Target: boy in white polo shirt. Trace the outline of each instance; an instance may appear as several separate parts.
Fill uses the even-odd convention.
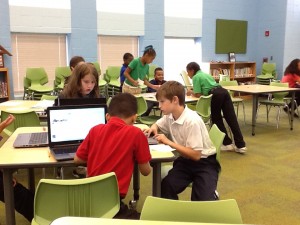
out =
[[[168,81],[161,86],[156,95],[161,110],[164,116],[160,119],[147,130],[148,136],[153,133],[158,141],[168,145],[177,150],[180,156],[173,162],[173,167],[162,181],[162,190],[161,194],[163,198],[174,199],[178,199],[178,194],[182,192],[191,182],[193,183],[191,201],[199,201],[216,200],[215,191],[217,186],[218,174],[220,170],[220,166],[216,158],[216,150],[211,141],[207,130],[203,121],[199,115],[185,106],[185,92],[184,88],[179,82],[173,81]],[[159,130],[164,134],[158,134]]]

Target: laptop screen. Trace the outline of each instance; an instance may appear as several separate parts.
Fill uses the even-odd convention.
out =
[[[80,106],[74,106],[52,107],[48,107],[48,138],[50,147],[57,144],[66,144],[79,143],[83,141],[91,128],[99,124],[103,124],[106,122],[105,118],[106,110],[106,106],[94,105],[84,105]]]

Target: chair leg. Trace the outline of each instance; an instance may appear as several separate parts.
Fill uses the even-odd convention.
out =
[[[245,115],[245,105],[243,101],[242,103],[243,108],[244,120],[244,124],[246,124]]]
[[[279,122],[280,114],[281,110],[279,105],[278,107],[277,115],[276,119],[277,123],[277,130],[279,127]]]

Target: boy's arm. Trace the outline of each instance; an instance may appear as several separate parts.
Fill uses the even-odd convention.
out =
[[[154,85],[151,83],[145,78],[144,80],[144,84],[148,87],[153,88],[151,89],[158,90],[160,87],[160,85]]]
[[[78,164],[82,164],[86,163],[86,161],[80,158],[76,155],[74,157],[74,163]]]
[[[151,167],[149,162],[142,164],[138,164],[138,166],[139,170],[142,175],[147,176],[151,173]]]
[[[201,151],[195,150],[191,149],[193,148],[183,146],[174,142],[170,140],[163,134],[157,134],[155,137],[158,141],[164,144],[168,145],[172,148],[177,150],[181,155],[194,161],[197,161],[201,159]]]

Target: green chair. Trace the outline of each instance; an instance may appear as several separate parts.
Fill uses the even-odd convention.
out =
[[[49,225],[54,220],[63,216],[67,216],[112,218],[119,211],[120,205],[118,186],[115,174],[113,172],[98,176],[80,179],[65,180],[53,179],[42,179],[40,180],[36,190],[34,202],[34,218],[31,224],[34,225]]]
[[[148,196],[145,201],[141,213],[141,220],[163,221],[186,222],[209,223],[218,223],[243,224],[239,208],[237,204],[236,200],[232,199],[215,201],[191,201],[173,200],[160,198],[156,197]]]
[[[107,70],[106,71],[105,76],[104,76],[106,81],[108,82],[107,91],[108,96],[111,97],[121,92],[120,86],[121,86],[119,78],[120,77],[120,73],[121,67],[119,66],[108,66]]]
[[[153,79],[154,79],[154,73],[155,69],[159,66],[152,64],[150,65],[149,66],[149,72],[148,77],[147,77],[149,81]]]
[[[48,82],[48,77],[46,72],[44,68],[40,67],[38,68],[27,68],[26,71],[26,75],[27,81],[30,85],[28,88],[29,92],[34,100],[40,100],[41,96],[44,94],[49,94],[54,91],[53,87],[48,86],[46,85]]]
[[[22,127],[29,127],[40,126],[40,121],[38,116],[34,111],[30,110],[15,110],[11,109],[9,110],[2,110],[1,113],[1,121],[3,121],[10,115],[8,114],[12,114],[15,118],[14,122],[12,123],[4,129],[6,133],[10,136],[17,128]]]
[[[100,94],[101,95],[105,97],[107,97],[107,82],[103,79],[101,77],[101,73],[100,64],[97,62],[93,62],[92,64],[94,65],[99,75],[99,82],[98,82]]]
[[[268,99],[264,100],[260,100],[258,106],[256,117],[257,118],[258,116],[259,108],[261,105],[265,105],[266,106],[267,116],[267,122],[269,122],[269,113],[272,106],[278,108],[277,113],[276,120],[277,124],[276,125],[278,130],[279,124],[280,115],[281,111],[281,108],[288,107],[288,106],[287,102],[285,98],[288,94],[288,92],[277,92],[279,93],[274,93],[269,95]],[[288,83],[284,83],[272,82],[271,81],[270,86],[287,87],[288,87]],[[289,111],[287,111],[289,119],[289,124],[291,121],[291,117]]]
[[[212,95],[204,96],[202,94],[196,104],[195,110],[201,117],[206,125],[211,126],[211,101]]]
[[[68,78],[71,74],[72,73],[70,67],[66,66],[62,67],[56,67],[55,69],[55,73],[54,88],[55,92],[59,93],[64,87],[66,78]]]
[[[54,100],[58,98],[58,96],[54,95],[42,95],[41,98],[41,100]]]
[[[23,85],[24,89],[23,96],[23,100],[29,100],[33,99],[33,92],[29,90],[29,88],[31,84],[30,80],[28,78],[24,77],[23,80]]]
[[[276,79],[276,64],[274,63],[263,63],[262,68],[261,75],[257,75],[256,78],[258,84],[267,85],[269,85],[272,80]]]
[[[156,122],[157,120],[161,118],[161,116],[152,115],[146,116],[142,116],[147,110],[148,107],[147,104],[146,100],[141,96],[137,96],[138,110],[138,120],[139,122],[150,126]]]
[[[229,91],[231,98],[232,102],[236,107],[236,113],[238,118],[239,109],[239,105],[242,104],[243,108],[244,119],[244,123],[246,123],[245,116],[245,107],[244,102],[242,98],[236,97],[234,96],[235,92],[233,91]],[[229,80],[225,81],[219,81],[219,84],[224,87],[225,86],[238,86],[238,82],[235,80]]]

